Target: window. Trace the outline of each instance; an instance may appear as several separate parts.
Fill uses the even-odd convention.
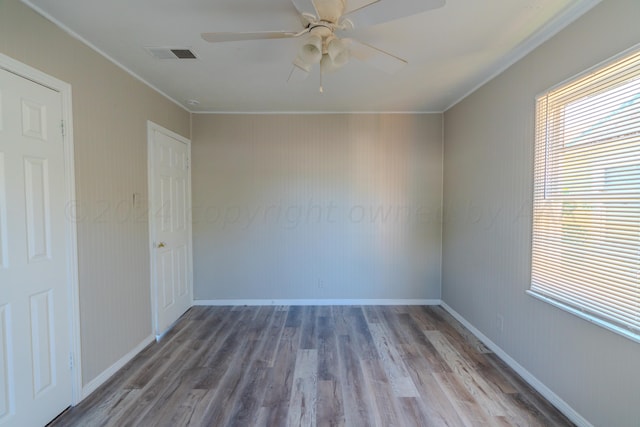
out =
[[[530,294],[628,337],[640,342],[640,50],[636,49],[604,66],[554,88],[539,96],[536,101],[536,117],[532,273]]]

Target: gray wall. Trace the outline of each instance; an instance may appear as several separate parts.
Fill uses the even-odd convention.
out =
[[[147,213],[142,205],[136,208],[131,205],[134,192],[144,201],[147,197],[146,143],[146,120],[151,120],[185,136],[189,137],[189,113],[169,101],[31,10],[17,0],[0,0],[0,52],[47,73],[72,85],[77,205],[79,209],[78,228],[79,276],[83,383],[87,384],[151,334],[151,319]]]
[[[441,235],[440,211],[442,190],[442,115],[193,115],[193,173],[194,299],[440,299]]]
[[[636,0],[607,0],[502,74],[445,113],[444,176],[443,291],[443,300],[592,423],[597,426],[638,426],[640,418],[640,345],[562,311],[525,294],[530,278],[532,184],[534,136],[534,98],[536,94],[640,42],[640,3]],[[496,327],[497,314],[504,316],[504,329],[501,334]]]

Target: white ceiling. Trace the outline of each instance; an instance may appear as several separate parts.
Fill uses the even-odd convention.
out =
[[[409,61],[397,74],[390,75],[354,59],[335,73],[324,75],[324,93],[319,93],[319,72],[316,66],[307,80],[286,82],[302,39],[283,39],[210,44],[201,39],[200,33],[218,31],[253,31],[300,30],[301,25],[290,0],[22,0],[35,9],[177,103],[194,112],[442,112],[596,4],[598,0],[447,0],[444,7],[373,26],[358,27],[358,13],[351,16],[356,26],[348,35]],[[190,48],[197,56],[197,60],[159,60],[150,55],[146,47]],[[395,12],[417,0],[382,0],[376,5],[377,13]],[[200,102],[196,107],[186,104],[191,98]],[[367,18],[366,9],[361,12],[361,22]]]

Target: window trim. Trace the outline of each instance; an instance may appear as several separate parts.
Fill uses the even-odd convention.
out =
[[[536,175],[540,172],[536,171],[536,153],[538,141],[538,119],[537,114],[539,101],[550,93],[586,77],[603,68],[611,65],[629,55],[640,51],[640,42],[623,51],[606,59],[583,71],[567,78],[537,94],[534,98],[534,147],[532,171],[532,182],[533,186],[532,201],[531,244],[529,256],[530,266],[529,283],[525,293],[538,300],[545,302],[570,314],[622,336],[640,344],[640,332],[632,328],[627,328],[612,321],[607,321],[604,316],[600,317],[589,312],[533,289],[533,254],[535,229],[535,217],[536,195],[535,189]],[[547,147],[545,151],[545,171],[548,166],[550,153],[548,148],[549,140],[549,129],[545,126],[545,138]],[[543,199],[547,199],[548,178],[544,178]],[[547,116],[553,113],[545,106]]]
[[[530,289],[526,289],[525,293],[536,299],[540,300],[569,313],[601,327],[638,343],[640,343],[640,335],[633,332],[628,329],[619,326],[611,322],[606,321],[589,313],[572,306],[551,298],[543,294]]]

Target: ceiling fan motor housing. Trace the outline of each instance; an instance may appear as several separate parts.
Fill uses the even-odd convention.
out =
[[[314,3],[316,9],[319,16],[317,17],[322,21],[326,21],[333,24],[337,23],[343,14],[346,6],[346,0],[315,0]]]

